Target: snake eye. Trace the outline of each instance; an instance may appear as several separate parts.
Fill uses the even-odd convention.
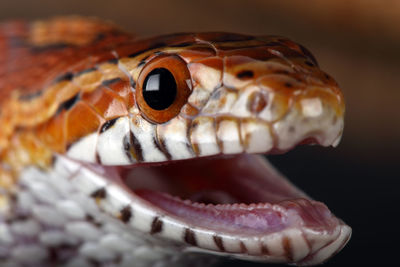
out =
[[[146,64],[140,74],[138,80],[138,87],[136,90],[136,97],[138,104],[143,116],[152,122],[159,123],[163,123],[168,121],[177,115],[189,96],[191,91],[191,83],[190,74],[185,62],[179,57],[175,55],[160,55]]]
[[[172,105],[176,97],[177,89],[177,85],[174,77],[171,72],[164,68],[156,68],[149,73],[145,79],[142,88],[143,92],[142,93],[144,99],[148,105],[150,107],[156,110],[163,110],[167,108]]]

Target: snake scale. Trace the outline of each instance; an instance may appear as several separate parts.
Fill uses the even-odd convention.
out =
[[[76,17],[57,17],[33,22],[13,21],[0,23],[0,266],[204,266],[223,256],[256,261],[312,265],[323,262],[342,249],[350,238],[351,228],[334,216],[324,204],[312,199],[282,176],[261,154],[283,153],[300,144],[338,145],[343,130],[344,98],[336,82],[319,68],[317,61],[306,48],[286,38],[278,36],[256,36],[228,33],[181,33],[142,39],[120,29],[111,23],[92,18]]]

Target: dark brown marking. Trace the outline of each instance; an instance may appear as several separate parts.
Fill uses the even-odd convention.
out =
[[[315,66],[314,63],[311,62],[307,60],[306,62],[305,60],[305,64],[311,67]]]
[[[244,241],[240,241],[240,249],[242,254],[248,254],[248,250],[244,243],[242,242]]]
[[[102,82],[102,85],[107,86],[111,85],[118,82],[122,80],[121,78],[117,77],[118,78],[109,79]]]
[[[162,232],[163,228],[163,222],[158,218],[160,217],[155,217],[153,221],[152,222],[150,233],[151,235],[152,233],[152,235],[157,233]]]
[[[127,206],[123,208],[120,212],[120,217],[121,221],[125,223],[129,222],[130,218],[131,220],[132,215],[132,211],[130,207],[131,206]]]
[[[138,68],[144,66],[146,63],[147,62],[143,60],[139,62],[137,66]]]
[[[165,146],[164,141],[159,139],[157,135],[156,137],[153,138],[153,142],[154,144],[158,149],[159,150],[165,155],[168,160],[172,159],[172,157],[170,153],[169,153],[167,148]]]
[[[134,153],[138,162],[142,162],[143,160],[143,151],[140,143],[136,138],[132,132],[130,132],[129,135],[125,136],[123,142],[126,153],[131,159],[132,157],[132,149]]]
[[[67,100],[62,103],[61,103],[56,112],[56,114],[58,114],[63,110],[68,110],[73,107],[75,103],[79,101],[80,97],[80,94],[78,93],[74,95],[74,96]]]
[[[221,251],[225,251],[225,250],[222,238],[220,236],[216,235],[215,236],[214,234],[213,239],[216,245],[219,249]]]
[[[270,252],[268,248],[265,244],[261,244],[261,251],[263,255],[270,255]]]
[[[196,142],[192,142],[191,139],[192,132],[198,127],[199,123],[198,121],[192,121],[192,124],[188,127],[187,134],[187,141],[188,139],[191,145],[191,147],[190,145],[192,151],[198,156],[199,156],[200,152],[199,146]]]
[[[130,135],[131,137],[132,133],[125,135],[123,139],[123,146],[125,153],[131,162],[133,162],[134,156],[132,154],[132,147],[131,145],[132,141]]]
[[[106,131],[107,130],[112,127],[119,118],[119,117],[112,119],[107,121],[101,126],[100,133],[102,133]]]
[[[114,59],[109,59],[107,62],[111,64],[118,64],[118,58],[112,58]]]
[[[132,79],[134,78],[130,76],[129,79],[131,87],[135,90],[136,88],[136,82]]]
[[[43,53],[48,52],[52,50],[60,50],[65,49],[72,46],[70,45],[72,44],[62,43],[54,43],[54,44],[39,46],[31,46],[30,49],[32,52],[33,53]]]
[[[285,82],[285,84],[284,85],[289,88],[292,88],[293,86],[293,84],[289,82]]]
[[[314,65],[318,66],[318,63],[316,59],[313,55],[308,49],[301,45],[299,45],[300,48],[304,55],[310,59],[314,64]]]
[[[164,47],[168,44],[161,42],[157,42],[153,44],[152,44],[146,49],[138,51],[127,56],[130,57],[135,57],[139,55],[144,52],[154,49],[162,47]]]
[[[76,76],[83,75],[83,74],[91,72],[97,70],[97,68],[95,67],[91,67],[93,68],[90,68],[80,71],[76,73]]]
[[[249,79],[254,77],[254,72],[250,70],[245,70],[238,72],[236,75],[237,78],[242,79]]]
[[[288,237],[284,237],[282,240],[282,245],[285,252],[285,254],[287,258],[290,262],[293,262],[294,258],[293,260],[293,254],[291,245],[290,240]]]
[[[42,95],[44,91],[42,90],[38,91],[32,93],[21,95],[20,95],[18,99],[22,101],[29,101],[33,99],[41,96]]]
[[[54,83],[56,83],[64,81],[69,81],[73,79],[74,75],[74,74],[70,72],[66,72],[68,73],[65,73],[61,75],[56,78],[55,77]]]
[[[192,229],[186,228],[184,235],[184,239],[186,243],[191,244],[189,245],[197,246],[197,242],[195,234]]]
[[[106,37],[106,34],[104,33],[98,33],[95,38],[94,37],[93,43],[98,42],[102,40]]]
[[[91,194],[91,197],[98,199],[104,199],[106,196],[106,192],[105,188],[101,188],[95,191]]]
[[[97,163],[101,164],[101,159],[99,154],[97,150],[96,150],[95,154],[95,158],[96,162]]]
[[[194,42],[183,42],[183,43],[171,45],[170,47],[186,47],[194,44],[192,43]]]

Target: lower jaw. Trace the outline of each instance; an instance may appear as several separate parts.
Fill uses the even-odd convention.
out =
[[[275,170],[263,157],[255,155],[242,154],[230,157],[218,157],[179,161],[175,163],[156,165],[145,165],[121,169],[121,177],[123,182],[134,194],[162,210],[169,215],[183,221],[189,226],[199,227],[228,235],[253,236],[263,236],[290,228],[305,228],[326,233],[333,232],[340,222],[323,203],[312,200]]]

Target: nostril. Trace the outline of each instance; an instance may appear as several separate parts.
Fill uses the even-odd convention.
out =
[[[237,78],[242,79],[249,79],[254,77],[254,75],[253,71],[249,70],[245,70],[241,71],[236,74]]]
[[[256,113],[257,114],[263,110],[267,105],[268,104],[267,100],[267,96],[265,93],[261,92],[254,92],[252,93],[251,93],[248,99],[247,106],[248,110],[252,113]]]

